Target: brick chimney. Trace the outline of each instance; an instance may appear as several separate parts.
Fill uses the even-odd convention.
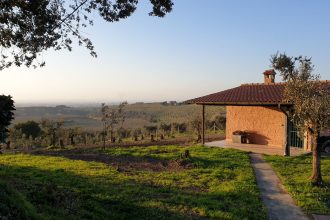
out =
[[[263,72],[264,76],[264,84],[271,84],[275,83],[275,78],[276,72],[272,69],[268,70],[267,70]]]

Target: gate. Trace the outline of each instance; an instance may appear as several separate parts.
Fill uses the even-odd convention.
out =
[[[300,135],[298,131],[298,130],[294,124],[291,120],[288,120],[288,143],[290,147],[304,148],[304,140]]]

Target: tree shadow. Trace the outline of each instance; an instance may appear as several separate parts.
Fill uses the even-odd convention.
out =
[[[180,157],[180,152],[177,158],[163,158],[144,155],[115,154],[102,153],[98,152],[80,152],[65,150],[67,151],[38,151],[30,153],[36,155],[43,155],[61,157],[67,158],[73,160],[78,160],[99,162],[104,163],[113,167],[122,172],[133,170],[134,171],[152,171],[156,172],[169,171],[176,171],[183,170],[189,168],[189,164],[180,162],[184,161]],[[164,153],[162,150],[160,153]]]
[[[75,219],[202,219],[207,218],[222,219],[226,218],[231,219],[239,219],[243,218],[252,219],[262,219],[265,217],[260,204],[259,194],[248,187],[239,187],[233,191],[209,192],[200,192],[193,189],[189,190],[185,190],[167,186],[153,185],[147,182],[133,180],[128,178],[118,179],[107,178],[106,176],[98,177],[84,177],[63,169],[53,170],[46,170],[33,167],[10,166],[1,164],[0,169],[0,174],[5,181],[10,183],[13,188],[21,193],[28,202],[33,205],[40,215],[52,218]]]
[[[132,170],[137,171],[151,171],[155,172],[172,171],[181,171],[193,168],[212,168],[221,164],[222,167],[232,169],[239,167],[241,163],[240,159],[244,159],[242,154],[242,158],[237,158],[239,155],[235,155],[237,160],[233,160],[231,153],[234,150],[228,151],[222,148],[221,157],[209,158],[206,159],[199,156],[195,156],[192,151],[190,158],[183,158],[179,151],[175,151],[178,156],[166,158],[149,155],[134,155],[125,153],[121,154],[114,154],[95,152],[88,152],[72,150],[54,151],[39,151],[31,152],[32,155],[43,155],[67,158],[73,160],[81,160],[89,162],[91,161],[104,163],[115,168],[120,172]],[[166,153],[166,152],[157,150],[157,153]],[[154,154],[155,152],[151,150],[150,154]]]

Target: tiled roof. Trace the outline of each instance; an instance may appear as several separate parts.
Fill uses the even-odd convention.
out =
[[[200,97],[186,101],[186,103],[191,104],[206,104],[229,105],[267,105],[290,104],[283,101],[284,90],[285,88],[285,83],[273,83],[269,84],[257,83],[253,83],[251,84],[242,84],[241,86],[208,95]],[[325,80],[320,82],[330,90],[330,80]]]
[[[283,95],[285,84],[283,83],[276,83],[272,84],[244,84],[238,87],[219,92],[186,101],[187,103],[192,104],[210,104],[237,105],[241,104],[250,105],[273,105],[283,103]]]

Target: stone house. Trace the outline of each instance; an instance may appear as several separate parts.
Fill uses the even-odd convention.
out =
[[[263,73],[264,77],[264,83],[259,83],[243,84],[237,87],[197,98],[187,101],[187,103],[203,105],[203,122],[204,120],[204,107],[208,105],[215,105],[226,106],[226,115],[227,119],[226,126],[226,140],[228,144],[234,143],[233,136],[234,131],[245,131],[247,138],[249,144],[256,144],[285,149],[286,146],[302,148],[307,151],[311,149],[308,137],[305,135],[300,135],[294,125],[288,117],[288,111],[292,105],[283,102],[283,95],[285,87],[285,83],[276,83],[275,78],[276,72],[273,70],[267,70]],[[329,83],[329,81],[324,82]]]

